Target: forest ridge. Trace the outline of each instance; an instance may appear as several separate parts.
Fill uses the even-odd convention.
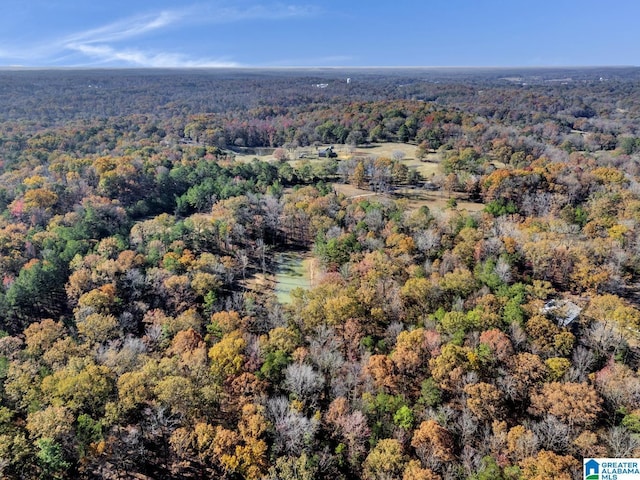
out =
[[[582,479],[582,457],[640,457],[640,288],[640,68],[590,69],[387,69],[211,70],[0,70],[0,477],[10,479],[138,478],[491,480]],[[268,283],[278,268],[276,253],[304,251],[313,254],[313,287],[294,290],[289,303],[281,304]],[[372,154],[388,144],[392,154]]]

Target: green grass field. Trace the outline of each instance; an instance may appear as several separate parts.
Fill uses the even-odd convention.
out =
[[[402,152],[403,156],[401,161],[411,169],[417,170],[425,180],[429,180],[434,176],[442,173],[440,166],[441,155],[437,153],[431,153],[427,155],[426,161],[421,161],[415,158],[416,145],[402,143],[381,143],[355,147],[347,145],[334,145],[334,150],[338,156],[338,160],[342,161],[355,157],[366,157],[370,156],[394,158],[395,152]],[[395,198],[403,198],[407,200],[411,208],[418,208],[423,205],[438,208],[445,208],[449,197],[441,192],[427,191],[415,188],[402,188],[395,194]],[[335,183],[334,188],[349,197],[360,196],[375,196],[370,190],[358,189],[350,185]],[[288,161],[294,168],[298,167],[300,162],[306,160],[312,162],[318,159],[316,147],[304,147],[298,151],[305,154],[303,160],[294,159]],[[480,211],[485,205],[465,201],[462,194],[453,193],[452,197],[457,199],[458,204],[457,208],[461,210]],[[244,155],[236,154],[236,161],[247,162],[256,158],[266,162],[276,161],[272,154],[266,155]]]
[[[440,153],[431,153],[427,155],[426,161],[421,161],[415,158],[416,146],[414,145],[402,143],[378,143],[354,148],[348,145],[334,145],[334,150],[338,155],[338,160],[346,160],[353,157],[365,157],[369,156],[394,158],[394,153],[401,152],[404,156],[402,162],[410,168],[417,170],[426,180],[440,172],[439,165],[441,158]],[[236,161],[243,162],[250,162],[255,158],[262,161],[271,162],[276,160],[271,153],[262,155],[234,153]],[[318,159],[317,151],[321,148],[325,148],[326,146],[320,147],[305,147],[297,150],[297,154],[302,154],[304,159],[311,161]],[[293,158],[288,161],[294,168],[298,166],[300,159]],[[273,149],[260,149],[266,151]]]
[[[275,286],[274,290],[279,302],[284,303],[290,303],[291,299],[291,291],[296,288],[302,288],[307,289],[311,287],[309,260],[308,255],[302,254],[295,252],[285,252],[276,254],[276,258],[278,265],[278,270],[275,276]]]

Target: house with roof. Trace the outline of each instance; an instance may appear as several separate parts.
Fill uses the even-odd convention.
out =
[[[333,151],[334,147],[333,146],[329,146],[328,148],[322,149],[318,151],[318,157],[321,158],[336,158],[337,154]]]
[[[582,310],[579,306],[569,300],[559,299],[552,299],[545,304],[541,309],[541,313],[548,315],[554,318],[559,326],[566,327],[573,323],[573,322],[580,314]]]

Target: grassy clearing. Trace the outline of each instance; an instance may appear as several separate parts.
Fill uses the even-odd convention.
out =
[[[257,159],[261,161],[268,162],[276,162],[272,154],[261,155],[253,154],[234,153],[235,160],[242,163],[246,163],[250,162],[254,159]]]
[[[403,163],[411,169],[415,169],[422,175],[424,179],[429,180],[433,176],[437,174],[441,173],[440,164],[440,154],[432,153],[427,156],[427,162],[411,158],[407,159],[403,159]]]
[[[426,191],[419,189],[402,189],[394,196],[397,198],[402,198],[407,200],[410,208],[416,209],[422,206],[426,206],[432,209],[440,210],[448,208],[447,204],[451,198],[455,198],[457,203],[456,209],[461,211],[474,212],[482,211],[485,205],[481,203],[467,201],[464,193],[453,192],[450,197],[443,192],[436,192]]]
[[[370,146],[359,146],[355,151],[347,146],[342,146],[337,149],[340,159],[356,156],[364,157],[369,156],[393,158],[397,152],[402,152],[403,155],[402,162],[410,168],[417,170],[426,180],[434,175],[440,173],[439,166],[442,156],[438,153],[431,153],[426,156],[426,161],[422,161],[415,158],[416,147],[415,145],[400,143],[384,143],[382,144],[373,144]]]
[[[381,143],[355,147],[347,145],[334,145],[334,150],[338,155],[339,161],[357,157],[365,158],[370,156],[394,158],[395,152],[401,152],[404,156],[401,161],[411,169],[417,170],[425,180],[429,180],[434,176],[442,173],[440,167],[441,155],[437,153],[429,153],[424,162],[415,158],[416,145],[402,143]],[[406,187],[398,190],[388,198],[407,200],[411,209],[425,205],[431,208],[442,209],[446,208],[449,196],[443,192],[426,190]],[[334,183],[334,189],[348,197],[372,197],[381,195],[365,189],[359,189],[348,184]],[[471,212],[479,211],[485,208],[483,204],[466,201],[464,194],[454,193],[450,196],[456,199],[458,204],[457,208]],[[318,160],[317,147],[305,147],[299,151],[305,153],[305,159],[288,161],[295,168],[299,167],[300,162]],[[248,162],[256,158],[266,162],[276,161],[271,154],[265,155],[256,155],[236,154],[236,161]]]
[[[292,251],[275,252],[275,264],[273,270],[264,273],[256,272],[240,283],[246,290],[259,294],[274,293],[281,304],[291,303],[291,291],[296,288],[308,289],[314,286],[316,278],[320,275],[320,268],[317,260],[311,252]]]
[[[361,189],[349,184],[335,183],[332,186],[336,192],[344,195],[349,198],[358,197],[368,195],[378,195],[373,193],[369,190]]]
[[[350,146],[340,145],[335,147],[339,154],[344,151],[347,156],[353,155],[360,156],[364,156],[371,155],[379,157],[384,157],[393,158],[394,152],[402,152],[407,160],[415,158],[416,145],[401,143],[390,143],[378,143],[367,145],[359,145],[352,154],[349,154],[350,150],[354,150]]]
[[[313,258],[310,253],[286,252],[277,254],[278,270],[275,276],[275,286],[274,291],[280,303],[291,303],[291,291],[298,288],[308,289],[311,288],[314,269]]]
[[[401,143],[382,143],[380,144],[372,144],[355,148],[348,145],[334,145],[334,150],[338,156],[338,160],[347,160],[354,157],[359,157],[363,158],[371,156],[376,157],[381,157],[394,158],[394,153],[398,152],[402,152],[404,156],[402,162],[410,168],[416,170],[422,175],[425,180],[429,180],[435,175],[441,173],[440,167],[441,155],[438,153],[432,153],[428,154],[425,161],[421,161],[415,158],[416,145]],[[318,149],[327,147],[307,147],[299,149],[299,153],[304,155],[304,159],[297,159],[289,160],[288,163],[294,168],[299,168],[301,162],[319,160],[325,161],[317,156]],[[249,162],[255,159],[267,162],[277,162],[271,153],[263,155],[235,153],[235,159],[239,162]]]
[[[410,166],[430,165],[429,161],[437,163],[441,160],[438,153],[432,153],[427,156],[427,162],[421,162],[415,159],[416,146],[411,144],[399,143],[380,143],[378,144],[362,145],[355,148],[353,146],[341,144],[334,145],[334,150],[338,155],[338,160],[345,160],[354,157],[365,157],[369,156],[393,158],[395,152],[402,152],[404,156],[403,162]],[[258,154],[234,153],[235,159],[240,162],[247,162],[256,158],[263,161],[276,161],[271,153]],[[305,156],[303,157],[310,160],[318,159],[318,150],[328,147],[330,145],[324,145],[319,147],[312,146],[299,148],[296,152]],[[256,152],[270,152],[275,149],[261,148],[263,149],[256,149]],[[296,162],[297,159],[292,158],[289,162]]]
[[[373,193],[370,190],[360,189],[348,184],[334,183],[333,186],[336,192],[343,194],[347,197],[352,198],[380,197],[397,199],[403,199],[407,201],[410,209],[416,209],[422,206],[427,206],[432,209],[445,209],[450,198],[455,198],[457,202],[457,209],[472,212],[476,212],[481,211],[485,204],[467,201],[463,193],[453,192],[450,197],[445,192],[435,191],[427,191],[419,188],[405,187],[401,187],[393,195]]]

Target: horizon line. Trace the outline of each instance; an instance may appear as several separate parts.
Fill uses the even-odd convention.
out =
[[[159,67],[153,66],[45,66],[0,65],[0,70],[274,70],[341,69],[370,69],[385,70],[396,69],[400,70],[437,69],[519,69],[523,70],[532,69],[564,69],[571,68],[584,69],[607,68],[640,68],[640,65],[584,65],[536,65],[532,66],[514,65],[505,66],[461,65],[408,65],[400,66],[382,65],[360,66],[323,65],[307,66],[294,65],[284,66],[257,66],[243,65],[209,66],[165,66]]]

